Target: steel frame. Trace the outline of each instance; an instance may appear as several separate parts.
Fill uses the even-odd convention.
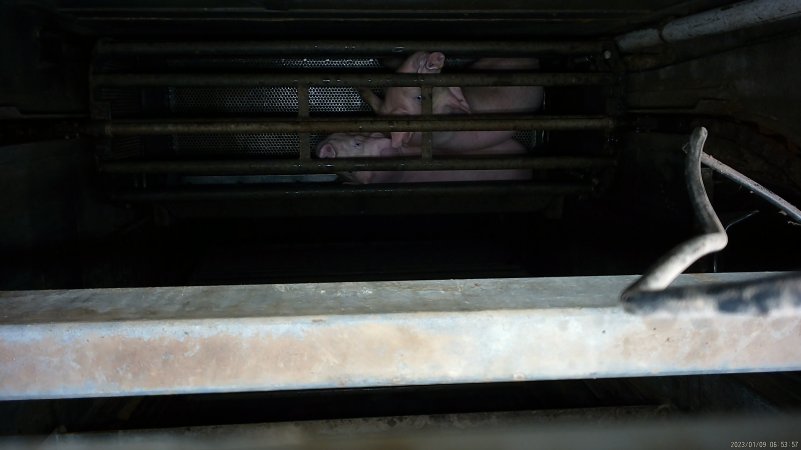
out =
[[[762,371],[801,370],[801,315],[798,308],[771,310],[761,313],[707,309],[685,314],[661,313],[643,316],[627,314],[619,302],[619,293],[636,278],[632,276],[605,277],[375,282],[11,292],[0,293],[0,360],[0,399],[20,399],[357,387]],[[679,285],[760,278],[764,274],[705,274],[680,276]]]

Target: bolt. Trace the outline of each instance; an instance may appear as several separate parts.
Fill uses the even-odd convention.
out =
[[[612,52],[609,50],[605,50],[603,53],[603,55],[604,59],[608,60],[611,59],[612,55]]]

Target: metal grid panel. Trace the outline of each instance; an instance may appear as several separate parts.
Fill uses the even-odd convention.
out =
[[[274,156],[298,156],[299,140],[297,134],[279,134],[226,135],[179,135],[173,136],[173,147],[176,153],[181,154],[209,153],[222,154],[260,154]]]
[[[175,152],[179,154],[218,154],[235,155],[239,154],[254,155],[263,155],[275,157],[297,157],[299,152],[299,135],[292,133],[265,133],[263,134],[234,134],[176,135],[172,137],[172,145]],[[310,137],[311,144],[314,148],[326,135],[315,134]]]
[[[176,113],[227,113],[231,114],[262,113],[296,113],[298,109],[298,92],[296,87],[286,86],[272,86],[268,87],[197,87],[169,88],[168,94],[170,109]],[[347,87],[310,87],[309,92],[309,104],[311,112],[371,112],[370,107],[361,98],[355,89]]]
[[[164,63],[168,67],[177,69],[188,68],[205,68],[222,66],[228,68],[232,67],[239,68],[284,69],[323,69],[327,68],[336,69],[346,68],[351,69],[373,69],[383,67],[377,58],[265,58],[251,57],[225,57],[207,58],[175,58],[169,59]]]
[[[169,87],[166,92],[166,104],[172,113],[181,115],[216,114],[293,114],[299,110],[297,86],[245,86],[239,87]],[[172,135],[172,151],[178,154],[261,155],[277,157],[293,157],[299,155],[299,135],[292,133],[264,133],[227,135],[220,134],[186,135]],[[173,59],[166,60],[166,66],[174,68],[226,68],[247,66],[268,69],[351,70],[383,68],[380,61],[375,58],[196,58]],[[309,110],[314,113],[372,113],[371,109],[354,88],[312,86],[309,90]],[[121,89],[101,88],[96,99],[108,101],[112,107],[112,116],[139,113],[142,109],[140,89]],[[514,137],[528,148],[533,148],[542,142],[542,132],[520,131]],[[311,135],[311,145],[313,150],[326,134]],[[452,60],[450,65],[457,66],[463,64],[464,60]]]
[[[296,86],[271,86],[267,87],[196,87],[170,88],[168,93],[170,108],[174,113],[269,113],[274,112],[289,113],[298,111],[298,92]],[[352,59],[308,58],[216,58],[197,60],[193,62],[206,66],[254,66],[267,69],[362,69],[382,67],[379,61],[373,58]],[[371,112],[370,107],[361,98],[355,89],[347,87],[310,87],[309,92],[310,112]],[[174,60],[169,62],[167,66],[180,67],[192,66],[192,60]]]

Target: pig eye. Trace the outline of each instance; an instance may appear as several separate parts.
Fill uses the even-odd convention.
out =
[[[417,95],[416,98],[418,101],[422,101],[423,98],[422,95]]]

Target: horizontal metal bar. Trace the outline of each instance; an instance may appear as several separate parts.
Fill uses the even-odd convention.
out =
[[[611,85],[616,83],[618,76],[608,73],[535,73],[481,72],[471,73],[411,74],[403,73],[268,73],[250,74],[236,73],[214,74],[180,73],[104,74],[94,74],[92,80],[95,86],[112,87],[157,87],[161,86],[180,87],[190,86],[197,87],[284,86],[295,86],[299,84],[329,87],[368,87],[419,86],[423,85],[444,87],[455,86],[570,86]]]
[[[380,56],[409,53],[420,50],[440,51],[446,54],[457,54],[461,56],[486,56],[557,55],[564,55],[597,53],[613,43],[599,40],[587,41],[535,42],[527,41],[397,41],[322,40],[308,41],[262,41],[216,42],[187,41],[181,42],[119,42],[103,40],[96,47],[96,55],[173,55],[214,56],[230,55],[245,56],[265,55],[288,56],[296,55],[311,56],[351,55],[368,56]]]
[[[595,168],[615,165],[615,159],[602,157],[527,157],[509,156],[490,158],[436,158],[431,160],[383,158],[354,158],[307,160],[269,160],[265,159],[253,160],[188,160],[110,161],[100,163],[99,170],[106,173],[164,173],[202,175],[288,174],[336,173],[357,171],[434,170],[480,170],[533,169],[542,170]]]
[[[480,131],[565,130],[599,130],[610,129],[615,126],[615,120],[607,116],[479,115],[435,115],[433,116],[387,116],[381,117],[371,116],[348,118],[316,118],[310,119],[293,117],[255,120],[251,119],[214,119],[200,120],[190,119],[178,120],[150,119],[134,120],[96,121],[89,124],[85,130],[88,134],[110,137],[142,135],[207,134],[235,134],[285,132],[311,132],[316,133],[361,132],[424,131]]]
[[[20,399],[279,390],[485,382],[793,370],[801,370],[801,314],[797,310],[761,315],[708,311],[706,315],[647,317],[626,314],[618,301],[619,292],[637,278],[633,276],[581,277],[290,284],[274,285],[143,288],[0,292],[0,400]],[[685,274],[676,281],[680,285],[760,278],[765,274]]]
[[[644,290],[623,298],[624,308],[629,312],[639,314],[667,313],[672,314],[695,314],[716,311],[738,312],[752,314],[766,314],[772,311],[783,312],[793,310],[801,311],[801,273],[792,273],[739,283],[730,283],[718,285],[685,286],[660,290]]]
[[[645,448],[717,448],[722,439],[732,448],[798,448],[798,425],[801,421],[801,414],[788,408],[787,412],[745,412],[746,408],[740,407],[724,414],[681,414],[666,406],[655,407],[640,406],[588,413],[575,407],[562,413],[543,410],[530,413],[484,413],[486,420],[477,414],[338,419],[323,421],[306,421],[161,429],[122,430],[113,432],[65,433],[54,432],[46,440],[39,436],[16,436],[0,437],[0,447],[45,450],[79,449],[84,450],[129,450],[133,448],[215,450],[232,450],[263,448],[307,448],[349,450],[396,448],[407,450],[452,449],[464,450],[554,448],[569,450],[593,449],[638,450]],[[702,379],[691,384],[679,382],[679,386],[702,386],[706,389],[685,387],[668,390],[690,395],[711,392],[725,391],[733,403],[756,404],[742,400],[746,397],[737,390],[718,380]]]
[[[293,448],[302,436],[304,443],[337,438],[336,448],[360,438],[375,438],[383,433],[391,433],[391,437],[410,439],[443,431],[460,434],[501,429],[508,432],[510,427],[527,428],[539,425],[542,432],[552,429],[555,423],[586,424],[603,424],[607,427],[614,424],[623,424],[635,418],[639,421],[655,418],[661,426],[667,426],[664,405],[639,405],[633,406],[577,408],[425,415],[362,417],[228,425],[192,426],[178,428],[130,429],[102,432],[81,433],[69,432],[55,435],[58,450],[93,448],[108,450],[120,446],[125,450],[130,450],[134,441],[150,448],[167,449],[185,449],[191,446],[192,450],[209,449],[227,449],[264,448],[264,443],[269,442],[272,448]],[[31,448],[45,450],[49,448],[38,435],[38,440],[29,442],[31,446],[3,447],[8,438],[0,437],[0,448]],[[421,449],[442,448],[441,444],[416,447]],[[324,442],[312,448],[329,448]],[[642,450],[625,440],[632,449]],[[385,448],[385,445],[372,445],[371,448]],[[403,449],[410,450],[414,447],[404,445]],[[564,449],[577,449],[572,445]],[[487,446],[474,448],[486,450]],[[462,445],[449,448],[464,448]]]
[[[672,20],[663,24],[658,28],[650,28],[633,31],[617,37],[617,43],[621,51],[628,53],[640,51],[647,48],[670,43],[675,43],[701,37],[725,33],[735,33],[742,29],[795,19],[801,17],[801,4],[796,0],[748,0],[701,12]]]
[[[339,184],[328,186],[313,185],[266,187],[242,187],[234,188],[220,187],[156,189],[122,191],[110,195],[115,200],[135,202],[190,201],[205,201],[218,200],[222,201],[243,200],[304,200],[320,198],[333,199],[337,198],[362,199],[381,197],[395,199],[425,197],[434,195],[455,196],[500,195],[514,196],[539,195],[561,195],[591,192],[592,188],[590,184],[566,183],[546,183],[495,182],[491,183],[428,183],[344,186]]]

